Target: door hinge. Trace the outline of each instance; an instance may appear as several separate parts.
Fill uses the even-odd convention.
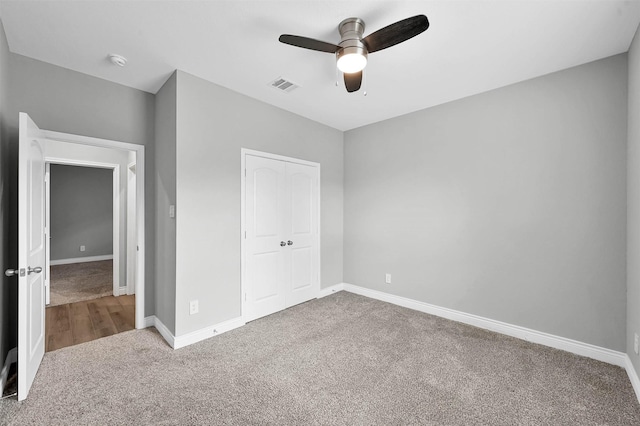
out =
[[[244,300],[246,303],[247,299],[247,295],[245,292],[244,296]]]
[[[245,240],[247,238],[247,234],[245,230],[244,235]]]
[[[244,174],[246,178],[247,175],[247,171],[245,167]]]

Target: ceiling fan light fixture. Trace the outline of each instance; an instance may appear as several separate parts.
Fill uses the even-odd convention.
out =
[[[367,53],[365,49],[357,46],[352,46],[341,49],[337,54],[337,68],[344,73],[354,73],[363,70],[367,64]]]
[[[342,71],[346,90],[350,93],[360,90],[362,84],[363,70],[367,64],[367,57],[369,53],[373,53],[391,47],[408,40],[424,32],[429,26],[429,21],[425,15],[417,15],[394,23],[363,37],[365,24],[362,19],[355,17],[345,19],[339,24],[338,30],[342,39],[338,45],[306,37],[287,34],[283,34],[278,38],[281,43],[316,51],[335,54],[337,68]]]

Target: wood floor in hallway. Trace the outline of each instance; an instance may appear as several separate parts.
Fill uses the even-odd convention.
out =
[[[65,304],[46,308],[46,352],[51,351],[127,331],[135,328],[135,295],[119,296],[120,297],[108,296],[96,299]]]

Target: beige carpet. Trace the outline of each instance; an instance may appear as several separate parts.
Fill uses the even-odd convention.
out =
[[[0,420],[9,425],[410,425],[640,425],[640,407],[625,371],[618,367],[345,292],[318,299],[250,323],[232,331],[175,351],[168,347],[154,329],[136,330],[46,353],[29,398],[21,404],[14,399],[0,401]]]
[[[72,264],[51,266],[51,279],[50,306],[54,306],[86,300],[95,299],[113,294],[113,260],[105,260],[107,261],[88,262]]]

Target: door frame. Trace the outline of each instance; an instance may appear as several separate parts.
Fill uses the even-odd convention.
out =
[[[135,300],[135,325],[136,329],[140,329],[145,328],[145,252],[146,254],[145,234],[145,147],[142,145],[84,136],[51,131],[43,130],[44,136],[49,140],[128,151],[133,151],[136,155],[136,175],[137,218],[136,222],[137,226],[137,252],[139,260],[136,265]]]
[[[138,261],[135,241],[136,229],[136,213],[138,200],[135,191],[137,179],[136,173],[136,162],[130,162],[127,167],[127,198],[126,221],[126,251],[127,255],[126,274],[126,295],[135,294],[136,266]]]
[[[50,207],[51,203],[50,192],[50,164],[106,169],[112,169],[112,225],[113,278],[112,291],[114,296],[120,296],[120,210],[121,206],[120,199],[120,165],[113,163],[105,163],[82,160],[77,160],[55,157],[49,157],[45,155],[44,159],[46,168],[45,177],[46,181],[45,190],[45,202],[46,208],[45,227],[47,248],[46,253],[46,273],[45,277],[47,289],[46,294],[46,303],[50,304],[50,268],[51,264],[50,241]]]
[[[241,148],[241,167],[240,171],[241,179],[241,231],[240,235],[241,255],[241,316],[243,323],[247,322],[246,296],[247,290],[246,275],[246,231],[247,233],[245,208],[246,202],[246,158],[248,155],[314,167],[318,169],[318,201],[317,205],[318,223],[318,249],[317,253],[318,271],[318,297],[321,289],[321,221],[321,167],[320,163],[254,150],[245,148]]]

